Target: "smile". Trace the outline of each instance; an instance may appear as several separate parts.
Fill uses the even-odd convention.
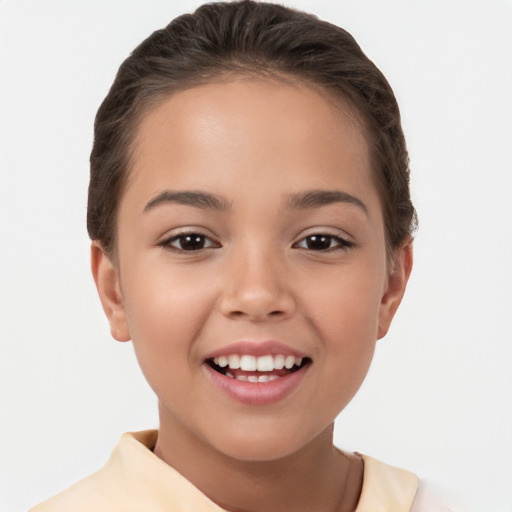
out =
[[[235,401],[248,405],[267,405],[281,401],[294,392],[300,385],[314,362],[310,357],[286,344],[271,340],[254,342],[250,341],[238,341],[206,355],[202,365],[210,382],[218,389]]]
[[[227,377],[254,383],[271,382],[296,371],[309,362],[309,358],[296,357],[292,355],[279,354],[275,355],[267,354],[259,357],[247,354],[242,355],[236,354],[232,354],[214,358],[207,361],[213,369]]]
[[[276,370],[280,370],[284,368],[290,369],[294,366],[301,366],[303,358],[291,356],[279,355],[266,355],[258,357],[250,355],[241,355],[243,356],[235,354],[227,356],[222,356],[213,359],[214,364],[222,368],[227,367],[232,370],[240,369],[244,371],[255,371],[266,372]]]

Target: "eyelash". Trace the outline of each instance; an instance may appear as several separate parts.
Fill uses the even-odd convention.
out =
[[[214,242],[207,236],[199,232],[193,231],[188,232],[182,232],[164,240],[160,244],[157,244],[165,248],[179,252],[196,252],[207,249],[216,248],[220,247],[220,245]],[[173,246],[173,243],[177,242],[181,245],[180,240],[181,242],[188,238],[191,242],[194,237],[197,243],[200,238],[205,244],[207,240],[211,243],[209,245],[191,249],[186,249],[182,247],[184,246],[178,247]]]
[[[333,235],[328,233],[313,233],[304,237],[297,243],[292,246],[298,248],[307,250],[311,250],[315,252],[329,252],[339,250],[346,250],[351,248],[355,246],[355,243],[337,235]],[[327,248],[323,248],[315,250],[310,247],[300,247],[300,244],[304,242],[307,244],[308,239],[313,243],[320,241],[321,243],[327,239],[329,241],[329,245]],[[334,241],[336,244],[335,246],[331,246]]]
[[[158,245],[173,251],[191,253],[209,249],[219,248],[221,245],[213,241],[207,236],[199,232],[191,231],[189,232],[183,232],[175,235],[162,241]],[[339,236],[320,232],[308,235],[299,240],[299,242],[293,244],[293,248],[308,250],[315,252],[330,252],[340,250],[347,250],[355,246],[355,243]],[[325,248],[314,249],[310,246],[307,246],[308,241],[312,243],[320,242],[321,243],[329,242],[329,246]],[[199,243],[200,247],[185,249],[182,244],[187,238],[189,242]],[[301,247],[300,243],[306,243],[306,247]],[[173,246],[174,243],[180,244],[180,247]]]

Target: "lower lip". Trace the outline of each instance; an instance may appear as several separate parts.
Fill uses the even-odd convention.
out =
[[[309,364],[291,373],[272,381],[266,382],[259,382],[253,383],[244,381],[240,381],[234,378],[227,377],[216,371],[207,364],[204,364],[205,371],[214,383],[218,387],[231,398],[241,403],[248,405],[267,405],[281,401],[294,391],[299,386],[307,371]]]

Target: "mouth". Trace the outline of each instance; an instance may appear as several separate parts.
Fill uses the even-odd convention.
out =
[[[228,378],[243,382],[256,383],[264,383],[273,382],[294,373],[311,364],[312,360],[308,357],[296,357],[292,355],[278,354],[269,354],[258,356],[247,354],[236,354],[236,353],[207,359],[205,363],[216,372]]]

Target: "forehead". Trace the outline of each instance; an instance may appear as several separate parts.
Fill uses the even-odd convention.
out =
[[[368,185],[371,180],[368,147],[360,121],[349,106],[322,90],[305,83],[246,77],[202,85],[174,93],[149,110],[142,118],[137,129],[127,191],[134,188],[147,190],[147,194],[157,192],[156,188],[166,186],[192,188],[202,188],[215,185],[235,186],[238,182],[255,183],[263,176],[268,177],[267,183],[278,181],[293,188],[297,181],[307,186],[308,179],[314,186],[337,187],[341,178],[357,188]]]

